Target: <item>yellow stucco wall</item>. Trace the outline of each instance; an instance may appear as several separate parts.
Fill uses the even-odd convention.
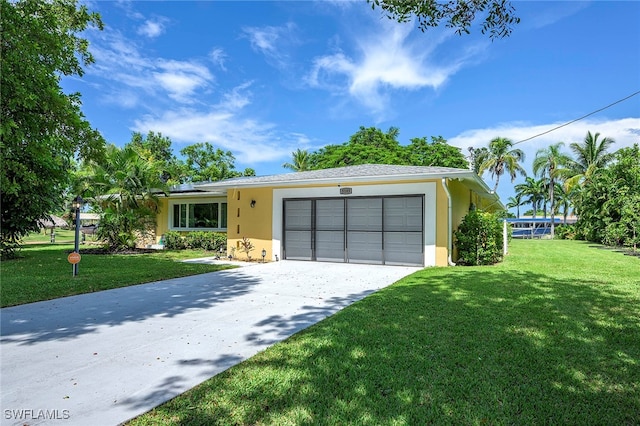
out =
[[[235,256],[244,259],[246,255],[240,251],[240,242],[243,237],[248,237],[256,248],[249,253],[252,258],[261,259],[261,252],[264,248],[267,252],[266,259],[271,259],[273,255],[272,250],[272,228],[273,206],[272,188],[242,188],[244,189],[229,190],[227,194],[228,212],[228,222],[227,235],[229,253],[232,247],[236,247]],[[251,207],[251,200],[255,200],[255,207]]]
[[[267,252],[266,259],[272,259],[281,253],[272,253],[273,229],[273,209],[274,187],[263,188],[249,188],[231,189],[227,191],[228,221],[227,225],[228,253],[235,246],[235,256],[244,260],[245,255],[240,249],[240,242],[243,237],[248,237],[256,248],[250,254],[253,259],[261,259],[261,252],[264,248]],[[448,200],[441,179],[426,180],[404,181],[397,184],[418,183],[434,183],[436,190],[436,200],[425,199],[426,204],[436,202],[436,232],[435,243],[436,257],[435,261],[437,266],[447,266],[448,248]],[[475,192],[470,190],[463,182],[455,180],[448,180],[448,186],[452,199],[452,230],[456,229],[468,211],[471,202],[479,208],[486,208],[490,203],[480,198]],[[157,239],[169,230],[169,199],[161,199],[156,231]],[[340,186],[347,187],[385,185],[394,184],[388,181],[372,182],[352,182],[344,181]],[[335,187],[337,184],[316,184],[304,186],[293,185],[288,188],[308,188]],[[452,242],[454,250],[452,256],[455,262],[456,257],[455,240],[452,235]],[[250,206],[252,200],[255,200],[255,207]],[[284,189],[288,187],[280,186],[276,189]],[[308,196],[314,196],[311,191]]]
[[[448,201],[446,193],[443,188],[440,179],[436,183],[436,217],[437,215],[436,224],[436,266],[447,266],[448,248],[448,221]]]
[[[169,200],[166,198],[161,198],[159,201],[159,209],[156,218],[156,230],[155,235],[156,243],[160,243],[159,242],[163,234],[165,234],[168,230],[168,222],[169,218],[168,211]]]

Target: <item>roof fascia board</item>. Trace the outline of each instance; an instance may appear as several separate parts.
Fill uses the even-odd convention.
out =
[[[331,184],[347,182],[370,182],[387,181],[385,182],[416,180],[426,180],[446,178],[454,179],[456,178],[465,179],[472,179],[476,176],[472,171],[462,170],[459,172],[435,173],[423,174],[408,174],[355,176],[347,177],[343,176],[339,177],[308,179],[295,180],[291,181],[284,180],[280,180],[269,182],[252,182],[244,183],[240,181],[231,183],[224,185],[203,183],[195,187],[205,189],[208,188],[233,189],[245,187],[271,187],[298,186],[322,184]],[[484,187],[488,190],[485,183]]]

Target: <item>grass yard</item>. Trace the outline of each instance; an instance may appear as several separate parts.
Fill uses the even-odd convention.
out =
[[[22,239],[22,244],[41,244],[50,243],[50,229],[45,230],[41,230],[40,232],[34,232],[30,233]],[[75,230],[71,229],[63,229],[57,228],[54,230],[55,234],[56,244],[74,244],[75,238]],[[87,236],[88,240],[92,240],[92,236]]]
[[[211,253],[193,250],[177,251],[165,251],[149,254],[123,255],[96,255],[82,254],[83,245],[80,249],[83,258],[79,264],[79,276],[72,277],[72,267],[67,260],[68,253],[73,250],[73,245],[49,244],[24,245],[21,254],[23,258],[0,262],[0,305],[4,307],[121,287],[160,280],[211,272],[227,268],[227,266],[183,263],[178,261],[184,259],[211,256]]]
[[[130,422],[129,426],[164,425],[360,424],[364,425],[467,424],[576,424],[623,425],[640,424],[640,259],[572,241],[526,240],[513,242],[510,255],[503,264],[491,267],[430,268],[412,275],[213,378],[203,384]]]

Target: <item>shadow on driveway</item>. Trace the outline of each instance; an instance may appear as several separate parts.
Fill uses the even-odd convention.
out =
[[[153,317],[173,317],[192,309],[208,308],[248,293],[260,280],[237,270],[228,270],[209,273],[201,275],[158,282],[63,298],[51,301],[40,302],[2,309],[0,332],[0,342],[27,345],[52,340],[65,340],[74,339],[82,335],[95,332],[99,326],[116,326],[128,322],[137,322]]]

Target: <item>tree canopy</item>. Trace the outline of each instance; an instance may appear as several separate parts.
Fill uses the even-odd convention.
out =
[[[298,172],[305,171],[309,170],[309,161],[310,155],[307,150],[298,149],[292,153],[292,162],[285,162],[282,167],[290,170]]]
[[[496,191],[499,184],[500,177],[507,171],[511,178],[512,183],[515,179],[517,174],[526,175],[524,168],[519,163],[524,160],[524,154],[522,150],[513,147],[513,142],[507,138],[497,137],[490,141],[485,161],[480,167],[480,175],[486,170],[490,171],[495,180],[494,192]]]
[[[93,62],[86,40],[77,35],[89,27],[103,28],[99,14],[89,12],[86,6],[78,6],[75,0],[20,0],[14,1],[0,0],[0,12],[2,27],[2,39],[0,43],[1,70],[0,75],[0,148],[2,159],[0,170],[0,203],[2,207],[0,230],[0,254],[4,257],[14,257],[21,237],[37,228],[38,221],[47,218],[50,212],[61,209],[65,189],[69,181],[71,165],[75,155],[85,159],[103,156],[104,141],[99,132],[92,128],[81,112],[80,94],[76,93],[65,94],[60,85],[61,76],[83,75],[83,67]]]
[[[603,168],[588,181],[584,185],[580,193],[576,207],[579,218],[576,227],[579,235],[591,241],[613,245],[623,245],[636,248],[640,241],[640,146],[636,143],[633,147],[623,148],[616,152],[611,164],[607,167]]]
[[[211,181],[215,181],[242,176],[251,176],[255,175],[255,170],[248,168],[241,172],[235,170],[235,158],[231,151],[224,151],[220,148],[216,148],[209,142],[191,144],[183,149],[179,152],[185,157],[186,175],[186,180],[192,182]]]
[[[431,143],[424,137],[411,139],[410,144],[403,147],[398,141],[399,129],[392,127],[386,132],[374,127],[365,128],[361,126],[357,132],[350,137],[349,141],[342,144],[328,145],[311,154],[309,162],[312,169],[321,169],[366,164],[382,164],[432,166],[462,168],[467,168],[468,164],[464,156],[459,149],[450,145],[441,136],[431,137]]]
[[[430,28],[444,24],[447,28],[454,28],[457,34],[469,34],[473,22],[482,18],[481,31],[484,34],[488,32],[491,39],[508,37],[511,33],[514,25],[520,23],[520,18],[515,15],[515,10],[510,1],[504,0],[458,0],[444,1],[422,0],[367,0],[373,9],[380,8],[388,18],[402,23],[411,21],[414,17],[418,22],[418,26],[423,32]]]

